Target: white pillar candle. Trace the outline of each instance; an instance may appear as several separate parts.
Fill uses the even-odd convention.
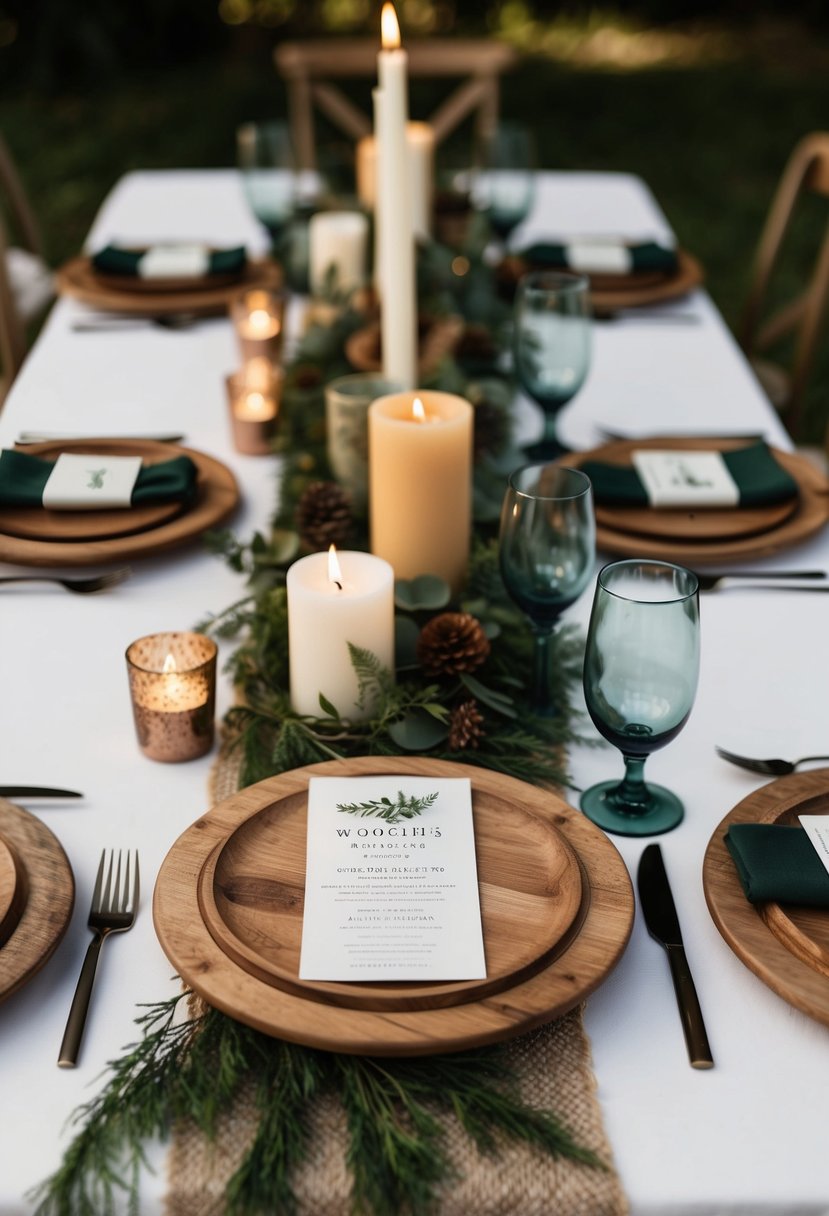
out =
[[[378,227],[380,259],[381,335],[384,377],[408,388],[417,384],[417,313],[414,236],[412,222],[409,162],[405,135],[408,109],[407,84],[407,56],[400,46],[399,28],[393,5],[387,2],[382,9],[382,33],[383,47],[378,56],[378,88],[374,90],[375,131],[378,157],[376,222]]]
[[[434,131],[427,122],[408,121],[406,128],[406,135],[409,163],[413,232],[418,239],[429,240],[432,232],[432,216],[434,185]],[[361,202],[369,209],[375,208],[377,196],[376,175],[376,141],[373,135],[363,136],[357,145],[356,166],[357,192]]]
[[[324,296],[333,267],[334,289],[339,296],[346,296],[365,286],[367,261],[368,221],[366,216],[358,212],[334,211],[317,213],[311,217],[309,225],[309,274],[311,295]]]
[[[369,486],[371,550],[392,564],[397,578],[409,579],[429,573],[443,577],[456,591],[462,585],[468,561],[470,543],[473,411],[469,401],[444,392],[423,391],[394,394],[378,399],[369,408]]]
[[[358,706],[359,684],[350,658],[349,643],[374,653],[384,668],[394,671],[394,571],[386,561],[358,550],[334,553],[335,568],[329,568],[331,554],[320,552],[298,560],[288,568],[287,579],[291,703],[298,714],[320,716],[323,712],[320,705],[320,693],[345,717],[360,721],[370,716],[373,705]]]

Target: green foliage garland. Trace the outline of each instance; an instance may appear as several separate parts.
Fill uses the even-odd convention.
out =
[[[347,1161],[353,1176],[353,1211],[378,1216],[425,1216],[435,1210],[436,1186],[450,1175],[440,1114],[456,1117],[482,1153],[495,1153],[504,1143],[525,1143],[596,1168],[606,1168],[594,1153],[581,1147],[553,1115],[526,1107],[518,1096],[499,1047],[418,1059],[382,1059],[337,1055],[281,1042],[209,1008],[188,1022],[175,1023],[177,1007],[188,994],[151,1005],[137,1020],[143,1037],[109,1066],[107,1083],[98,1095],[77,1111],[74,1122],[81,1125],[58,1170],[35,1190],[36,1216],[109,1216],[125,1193],[132,1213],[138,1216],[138,1170],[145,1162],[143,1146],[151,1138],[167,1136],[177,1120],[189,1120],[211,1140],[216,1137],[218,1117],[249,1084],[259,1116],[255,1137],[227,1188],[226,1216],[293,1216],[298,1207],[291,1176],[306,1158],[310,1136],[308,1114],[312,1102],[326,1092],[334,1092],[343,1105],[348,1128]]]

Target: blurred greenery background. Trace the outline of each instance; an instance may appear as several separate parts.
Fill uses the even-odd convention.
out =
[[[543,168],[626,170],[643,176],[658,198],[683,245],[705,264],[708,288],[731,326],[736,326],[747,288],[752,255],[775,184],[792,147],[805,133],[829,127],[829,8],[819,0],[729,0],[618,0],[610,7],[529,0],[397,0],[403,36],[492,35],[513,44],[524,56],[519,70],[503,80],[501,114],[534,126]],[[235,158],[235,128],[245,120],[285,116],[287,96],[273,65],[273,49],[281,39],[328,35],[377,35],[380,0],[84,0],[0,0],[0,127],[17,161],[43,229],[48,255],[55,265],[77,251],[107,190],[128,170],[141,168],[231,166]],[[810,388],[803,439],[822,443],[829,409],[829,359],[824,335],[819,365]],[[787,250],[781,294],[809,267],[824,219],[807,213]],[[412,116],[432,109],[443,86],[418,80],[412,87]],[[370,81],[353,86],[354,98],[368,104]]]

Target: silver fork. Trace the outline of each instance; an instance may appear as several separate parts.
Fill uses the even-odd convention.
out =
[[[119,850],[116,865],[114,850],[110,850],[108,865],[106,848],[102,853],[91,903],[88,925],[93,934],[82,967],[66,1026],[57,1064],[66,1068],[75,1066],[84,1030],[98,959],[103,942],[110,934],[128,931],[135,922],[139,900],[139,869],[138,854],[128,851],[122,881],[122,854]]]
[[[53,583],[58,584],[70,592],[77,594],[88,594],[104,590],[117,585],[126,580],[131,573],[131,567],[122,567],[98,576],[79,578],[64,578],[56,576],[26,575],[8,576],[0,577],[0,584],[11,584],[28,582]]]
[[[808,762],[829,760],[829,756],[808,756],[793,761],[777,758],[769,758],[765,759],[746,757],[729,751],[715,744],[715,750],[721,758],[737,766],[760,774],[772,776],[782,776],[792,774],[801,765]]]

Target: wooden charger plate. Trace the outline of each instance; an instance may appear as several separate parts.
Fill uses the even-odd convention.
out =
[[[227,467],[203,453],[185,447],[148,440],[102,439],[52,441],[26,446],[32,455],[54,458],[62,452],[116,455],[139,455],[148,463],[156,463],[181,455],[189,455],[198,469],[196,502],[185,510],[178,503],[138,509],[137,526],[125,530],[123,516],[133,516],[133,510],[104,512],[44,512],[40,509],[9,509],[9,530],[5,526],[6,510],[0,510],[0,560],[26,565],[43,566],[59,565],[76,566],[140,557],[173,548],[197,537],[229,516],[238,504],[239,492],[235,477]],[[21,524],[21,516],[47,515],[38,534],[36,521]],[[29,535],[14,534],[21,526],[29,528]],[[78,517],[92,515],[104,518],[87,520]],[[60,518],[65,514],[68,518],[65,527]]]
[[[220,314],[226,311],[232,298],[243,289],[261,288],[273,290],[281,287],[283,280],[281,267],[269,259],[248,261],[244,273],[230,283],[194,286],[190,281],[179,290],[164,289],[137,291],[133,285],[128,289],[113,284],[95,272],[88,256],[76,256],[56,271],[57,290],[97,309],[139,315],[163,316],[182,312],[203,315]]]
[[[824,768],[781,778],[770,783],[745,798],[720,823],[709,842],[703,862],[703,886],[710,914],[726,942],[748,968],[788,1003],[815,1019],[829,1026],[829,909],[773,903],[751,904],[745,896],[733,862],[724,843],[724,835],[733,823],[776,823],[798,826],[798,814],[829,814],[829,769]]]
[[[161,292],[185,292],[209,290],[239,284],[245,275],[247,263],[232,271],[191,276],[143,278],[139,275],[122,275],[102,271],[94,267],[90,260],[91,271],[101,286],[131,293],[150,294]],[[142,254],[147,252],[147,245],[131,250],[135,253]]]
[[[68,926],[74,903],[74,880],[71,868],[62,847],[52,833],[39,819],[5,800],[0,800],[0,838],[14,854],[18,868],[17,882],[24,896],[24,902],[11,933],[0,948],[0,1002],[19,988],[42,967],[54,951]]]
[[[596,506],[598,548],[615,555],[648,557],[670,561],[710,563],[770,556],[804,540],[822,528],[829,519],[829,485],[819,471],[803,456],[773,448],[775,459],[797,481],[798,497],[792,502],[767,508],[694,511]],[[698,450],[730,451],[745,445],[741,440],[670,437],[615,441],[589,451],[570,454],[562,462],[577,467],[589,459],[630,465],[630,453],[635,449]]]
[[[650,306],[677,299],[687,294],[704,281],[704,273],[700,262],[687,251],[681,249],[677,251],[678,264],[676,272],[671,275],[646,274],[625,276],[591,275],[591,303],[595,314],[611,313],[618,309]]]
[[[0,836],[0,947],[6,942],[16,928],[26,903],[28,888],[25,872],[13,846]]]
[[[625,865],[609,838],[558,796],[481,768],[414,757],[369,757],[311,765],[258,783],[222,802],[180,836],[161,867],[154,894],[154,922],[163,949],[184,980],[210,1004],[263,1032],[322,1049],[377,1055],[417,1055],[453,1051],[515,1036],[568,1011],[598,986],[622,955],[633,923],[633,896]],[[470,983],[372,985],[300,983],[296,974],[297,939],[304,880],[304,824],[309,776],[386,775],[465,777],[471,780],[481,879],[480,890],[490,976],[477,993]],[[503,865],[497,862],[495,840],[498,813],[504,812]],[[544,893],[543,884],[556,874],[561,882],[561,910],[554,890]],[[275,836],[269,858],[259,857],[258,846],[273,829]],[[509,918],[512,937],[493,928],[500,913]],[[263,953],[257,952],[256,925],[262,927]],[[283,931],[286,957],[277,954]],[[540,843],[545,857],[533,856]]]

